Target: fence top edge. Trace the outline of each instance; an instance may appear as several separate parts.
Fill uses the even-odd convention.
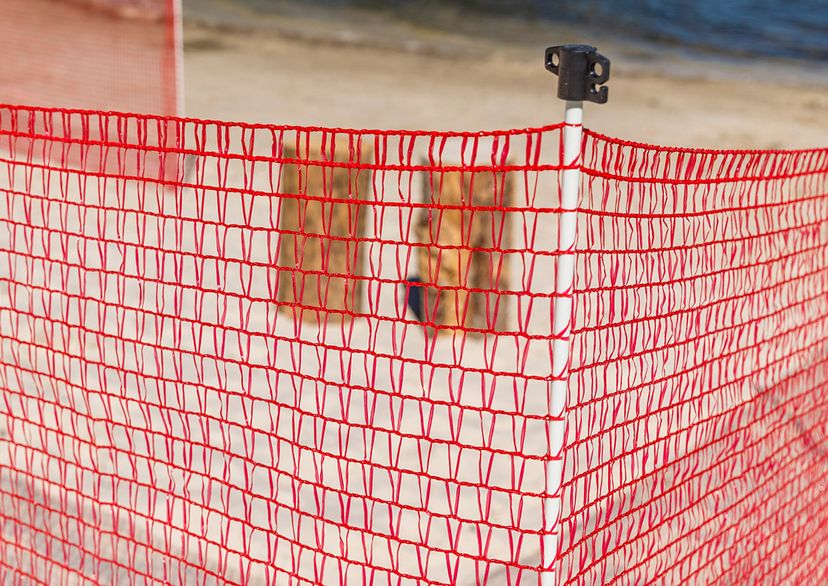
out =
[[[623,139],[610,136],[584,127],[584,137],[620,146],[645,149],[656,152],[696,154],[707,155],[787,155],[820,154],[828,154],[828,146],[808,148],[788,149],[783,148],[775,149],[726,149],[683,147],[670,146]]]
[[[0,109],[12,112],[106,117],[187,124],[206,125],[231,129],[312,132],[325,132],[354,135],[397,136],[413,137],[418,136],[426,136],[444,138],[484,138],[543,133],[561,129],[565,124],[561,122],[542,126],[510,129],[470,131],[398,129],[365,129],[342,127],[330,127],[315,125],[252,123],[219,120],[215,119],[165,115],[90,109],[34,106],[0,103]]]

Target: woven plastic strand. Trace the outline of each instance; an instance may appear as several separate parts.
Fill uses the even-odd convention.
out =
[[[560,127],[474,134],[310,129],[10,106],[0,108],[0,572],[3,583],[527,584],[539,581],[544,471],[550,453],[546,436],[558,192]]]

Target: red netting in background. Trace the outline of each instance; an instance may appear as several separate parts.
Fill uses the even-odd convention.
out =
[[[4,582],[429,584],[532,583],[538,580],[547,443],[547,404],[558,194],[560,128],[470,134],[354,131],[236,124],[0,106],[0,574]],[[181,162],[173,179],[153,172],[171,158]],[[76,133],[76,128],[115,128],[118,132]],[[175,145],[158,137],[171,127]]]
[[[0,103],[35,105],[41,107],[131,112],[169,116],[180,114],[181,85],[178,10],[179,0],[1,0],[0,14]],[[81,158],[81,144],[92,141],[119,142],[130,140],[116,121],[85,116],[15,119],[9,110],[0,122],[0,129],[18,132],[26,128],[30,134],[51,134],[57,132],[78,140],[74,148],[50,150],[64,158],[56,164],[68,164],[88,170],[103,171],[113,160]],[[123,174],[159,177],[172,181],[177,174],[178,158],[165,157],[164,167],[157,167],[157,157],[144,157],[142,168],[122,162],[118,163]],[[155,135],[145,139],[172,148],[175,143],[175,128],[159,121],[146,129]],[[43,127],[49,122],[60,129]]]
[[[566,440],[563,529],[560,557],[562,582],[583,584],[716,583],[823,584],[828,552],[828,444],[826,438],[828,387],[828,150],[777,152],[702,151],[651,147],[587,133],[575,297],[576,303]]]
[[[104,111],[122,111],[166,115],[178,114],[176,0],[1,0],[0,18],[0,103],[23,103],[37,106],[98,109]]]

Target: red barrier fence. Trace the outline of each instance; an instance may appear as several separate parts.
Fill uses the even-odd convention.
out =
[[[816,580],[822,564],[825,353],[828,285],[828,151],[722,152],[654,148],[587,133],[584,141],[571,366],[565,438],[549,407],[560,195],[562,124],[539,129],[470,133],[394,132],[256,125],[0,106],[0,206],[0,576],[11,582],[523,584],[540,582],[544,543],[543,507],[562,509],[554,579],[559,583]],[[564,458],[564,486],[547,488],[545,471]],[[66,116],[118,132],[78,135]]]

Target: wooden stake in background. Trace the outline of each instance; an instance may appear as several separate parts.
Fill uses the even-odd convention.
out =
[[[352,159],[348,148],[339,146],[333,155],[322,152],[321,146],[312,144],[301,149],[310,152],[298,152],[286,147],[284,157],[302,159],[301,163],[283,165],[281,184],[283,196],[279,225],[282,232],[282,240],[279,258],[280,272],[277,296],[280,308],[310,322],[347,319],[361,311],[362,280],[358,278],[363,259],[362,238],[365,232],[365,206],[356,202],[364,200],[371,183],[371,171],[331,163],[349,163],[356,165],[371,159],[371,153],[361,149],[356,161]]]
[[[509,248],[510,234],[509,216],[503,210],[512,204],[512,181],[506,173],[434,172],[424,174],[424,201],[429,207],[422,210],[417,225],[417,239],[426,246],[418,248],[419,276],[423,283],[424,322],[438,328],[438,332],[446,333],[467,328],[477,328],[492,331],[505,331],[508,327],[507,303],[501,293],[508,290],[508,255],[501,250]]]

